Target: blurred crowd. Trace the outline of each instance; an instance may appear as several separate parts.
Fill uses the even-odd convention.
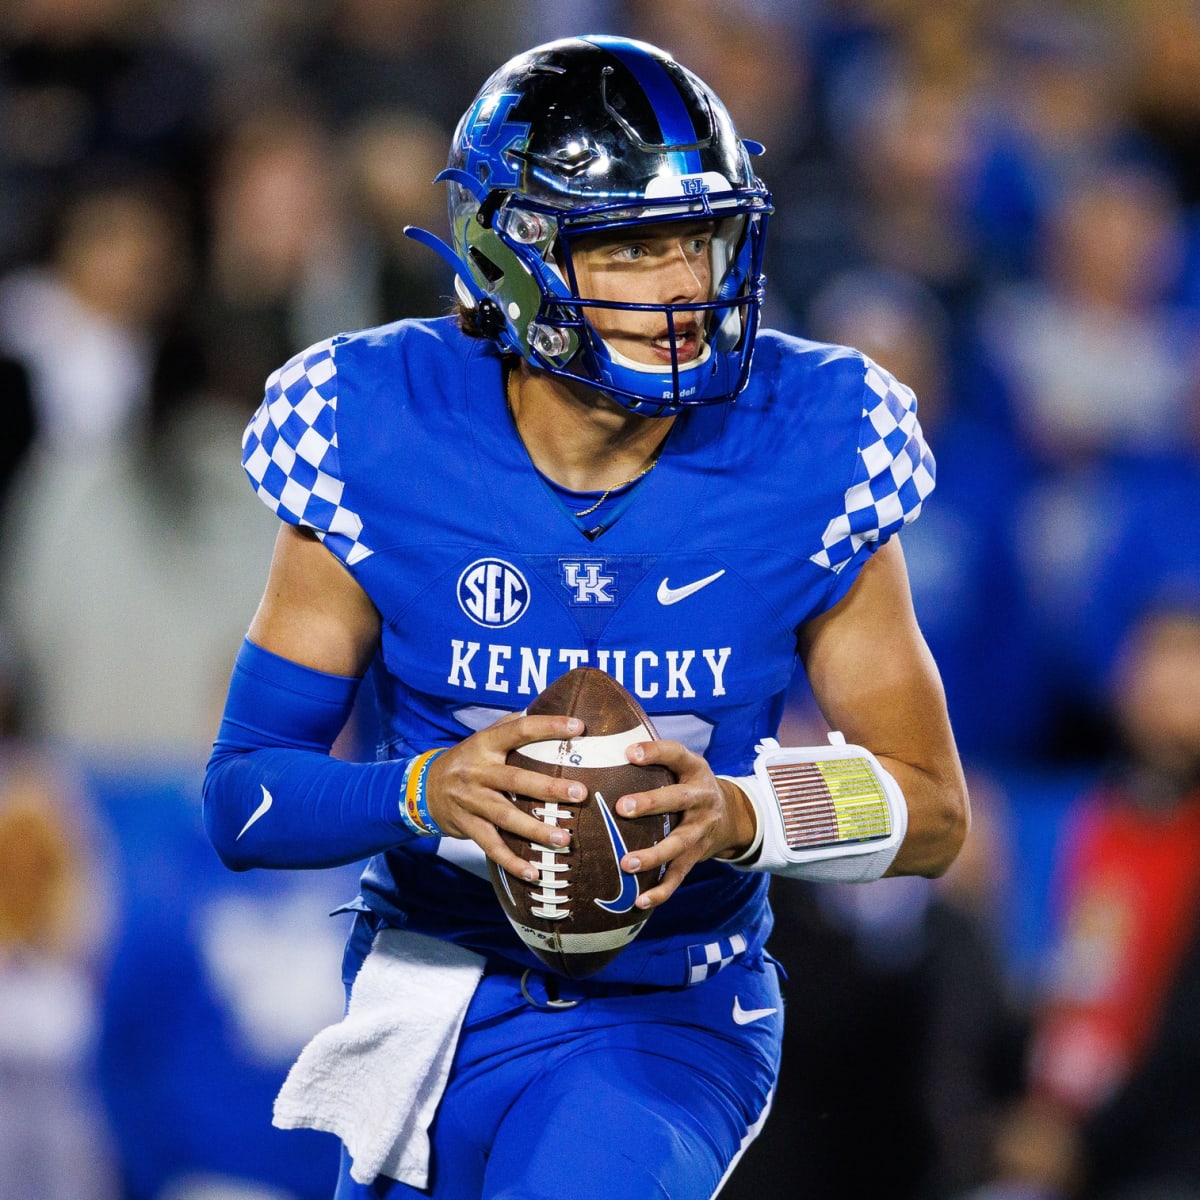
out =
[[[1200,0],[455,0],[6,0],[0,7],[0,935],[0,1200],[325,1200],[335,1177],[333,1139],[269,1129],[270,1100],[299,1045],[339,1012],[338,957],[345,926],[323,915],[354,892],[354,871],[232,876],[217,864],[199,827],[199,783],[229,671],[264,580],[276,523],[239,474],[237,444],[270,370],[330,332],[449,310],[452,283],[439,259],[402,235],[407,224],[444,229],[441,170],[455,121],[491,69],[525,46],[574,32],[622,33],[664,45],[723,95],[742,134],[767,145],[758,165],[776,200],[767,253],[767,324],[802,336],[857,345],[913,387],[938,464],[938,490],[904,540],[919,618],[942,671],[973,795],[975,827],[966,852],[947,877],[848,888],[777,883],[775,953],[788,973],[789,1039],[774,1115],[722,1196],[960,1200],[1198,1200],[1200,1191],[1200,561]],[[822,737],[801,679],[787,716],[795,737]]]

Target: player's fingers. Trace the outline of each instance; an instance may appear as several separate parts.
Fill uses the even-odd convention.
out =
[[[694,856],[674,860],[667,869],[657,885],[641,893],[635,903],[639,909],[650,909],[661,905],[675,892],[697,860]]]
[[[556,801],[572,804],[579,804],[588,798],[588,790],[586,785],[577,780],[558,778],[517,767],[506,767],[495,776],[497,790],[525,796],[535,800]]]
[[[692,820],[684,819],[674,826],[670,834],[653,846],[627,853],[620,861],[621,868],[628,873],[637,873],[682,862],[686,864],[685,871],[706,855],[705,851],[712,839],[716,823],[708,820]]]
[[[626,753],[630,761],[640,765],[661,765],[667,767],[677,776],[687,773],[693,765],[700,757],[676,740],[670,739],[661,739],[651,741],[637,742],[628,747]]]
[[[453,836],[461,835],[460,813],[473,813],[494,821],[498,813],[503,816],[516,809],[506,799],[507,794],[516,793],[549,803],[578,804],[587,798],[587,788],[581,783],[509,766],[491,756],[463,752],[464,744],[433,761],[428,780],[428,798],[431,814],[440,827]]]
[[[573,808],[560,806],[552,799],[539,808],[535,805],[534,816],[523,812],[513,801],[510,795],[500,797],[494,804],[489,805],[483,816],[496,828],[505,830],[524,843],[544,848],[562,848],[570,842],[572,828],[576,814]]]
[[[495,748],[504,753],[537,742],[562,742],[578,736],[584,731],[584,723],[576,717],[537,715],[539,716],[519,715],[513,719],[501,720],[484,731]]]
[[[567,846],[571,840],[571,830],[574,808],[548,801],[546,819],[524,813],[507,796],[497,796],[494,800],[468,807],[459,803],[446,808],[434,819],[445,836],[472,839],[484,847],[501,844],[500,829],[524,843],[553,849]]]
[[[702,779],[695,781],[683,781],[645,792],[631,793],[619,798],[616,804],[616,810],[619,816],[627,818],[660,813],[680,813],[713,806],[715,797],[709,780]]]
[[[508,845],[495,826],[484,820],[470,819],[464,823],[468,837],[479,845],[487,857],[497,864],[500,868],[520,879],[531,881],[537,877],[537,870],[529,861],[513,851]]]
[[[549,801],[532,816],[522,811],[509,795],[497,795],[494,800],[473,811],[461,810],[458,825],[459,834],[477,842],[489,857],[512,873],[526,878],[528,862],[522,855],[538,856],[545,851],[560,850],[570,843],[576,810]],[[510,836],[508,840],[501,834],[502,830]],[[511,844],[515,840],[516,850]]]

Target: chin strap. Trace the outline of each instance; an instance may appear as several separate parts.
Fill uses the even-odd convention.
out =
[[[830,733],[828,746],[784,748],[774,739],[765,739],[759,746],[753,776],[727,777],[746,794],[755,812],[758,827],[751,848],[729,863],[741,869],[767,872],[818,881],[868,882],[882,877],[892,863],[906,835],[908,818],[906,801],[898,783],[868,749],[847,743],[841,733]]]

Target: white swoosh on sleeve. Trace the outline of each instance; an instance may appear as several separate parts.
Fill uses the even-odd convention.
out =
[[[261,803],[251,815],[237,836],[235,840],[239,840],[255,823],[269,811],[273,803],[273,797],[264,784],[260,785],[263,796]]]

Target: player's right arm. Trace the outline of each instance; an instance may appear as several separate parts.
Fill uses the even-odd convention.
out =
[[[361,677],[378,650],[380,615],[356,580],[311,532],[286,524],[279,533],[264,594],[234,668],[224,714],[204,783],[204,817],[209,836],[223,861],[234,870],[252,867],[326,867],[359,860],[416,837],[402,815],[405,762],[349,763],[331,757],[330,749],[349,715]],[[445,835],[472,838],[499,864],[519,876],[530,866],[506,848],[497,825],[533,842],[547,839],[548,827],[519,811],[504,795],[509,789],[549,800],[572,801],[568,783],[506,766],[508,750],[530,741],[564,738],[578,732],[565,717],[522,717],[504,721],[470,736],[436,761],[428,783],[428,810]]]
[[[310,530],[283,524],[279,531],[265,590],[249,629],[249,640],[263,649],[321,672],[335,675],[361,677],[375,653],[380,633],[380,616],[364,591]]]

